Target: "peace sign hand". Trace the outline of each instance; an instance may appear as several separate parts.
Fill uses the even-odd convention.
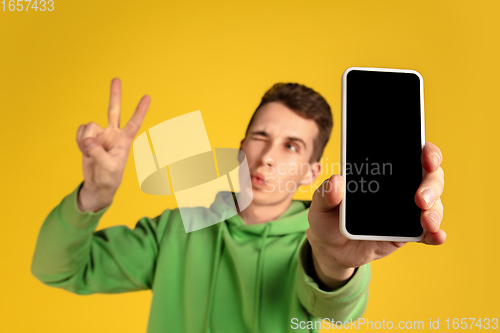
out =
[[[118,78],[113,78],[111,85],[110,100],[108,114],[108,125],[105,129],[93,122],[79,126],[77,133],[77,144],[83,155],[83,165],[84,183],[80,190],[78,198],[78,205],[81,211],[97,211],[110,204],[121,183],[130,148],[134,138],[141,126],[150,103],[150,98],[147,94],[142,97],[132,117],[123,128],[119,128],[120,124],[121,82]]]

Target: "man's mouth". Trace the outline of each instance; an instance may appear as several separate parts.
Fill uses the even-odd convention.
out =
[[[267,184],[263,175],[258,173],[255,173],[251,175],[251,179],[253,184],[259,185],[263,185]]]

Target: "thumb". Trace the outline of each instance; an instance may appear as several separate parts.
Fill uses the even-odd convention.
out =
[[[342,175],[333,175],[322,183],[315,192],[313,196],[313,201],[315,208],[320,211],[329,211],[337,207],[341,202],[343,198],[344,194],[345,181]]]
[[[104,149],[103,148],[98,141],[94,138],[86,138],[84,142],[84,147],[87,157],[92,157],[97,158],[104,153]]]

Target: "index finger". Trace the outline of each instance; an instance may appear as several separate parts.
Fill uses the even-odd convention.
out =
[[[426,140],[421,156],[421,162],[423,166],[428,172],[432,172],[437,170],[441,164],[443,160],[443,156],[440,149],[434,144]]]
[[[114,78],[111,83],[110,100],[108,112],[108,121],[110,126],[117,128],[119,128],[120,122],[120,118],[121,96],[121,82],[119,78]]]
[[[127,135],[132,139],[134,138],[141,126],[146,113],[150,103],[151,97],[145,94],[140,101],[134,113],[131,118],[127,123],[123,130],[124,130]]]

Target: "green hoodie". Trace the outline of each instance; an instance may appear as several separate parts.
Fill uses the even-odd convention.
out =
[[[353,321],[362,316],[366,308],[371,271],[369,263],[357,268],[352,278],[342,287],[330,292],[321,290],[309,274],[312,263],[311,251],[305,232],[309,226],[307,218],[310,201],[293,200],[287,211],[275,220],[264,224],[246,225],[238,214],[219,223],[187,234],[178,208],[166,210],[155,218],[142,217],[133,229],[120,225],[95,231],[100,219],[110,205],[96,212],[81,212],[77,205],[77,196],[83,182],[50,212],[40,229],[31,269],[33,275],[46,285],[61,288],[74,293],[84,295],[95,293],[117,293],[151,289],[153,294],[147,333],[166,332],[206,333],[233,332],[241,333],[250,332],[319,332],[321,318],[337,321]],[[235,194],[219,191],[210,209],[222,215]],[[192,216],[202,219],[208,209],[193,208]]]

